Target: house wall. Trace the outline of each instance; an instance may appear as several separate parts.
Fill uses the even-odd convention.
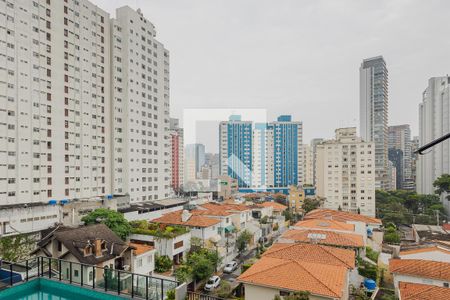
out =
[[[125,211],[124,216],[128,221],[145,220],[150,221],[161,217],[165,214],[172,212],[181,210],[183,209],[183,205],[179,205],[181,206],[177,206],[160,210],[149,212],[139,214],[138,211],[126,212]]]
[[[430,252],[413,253],[415,254],[400,255],[400,258],[405,259],[420,259],[434,261],[445,262],[450,263],[450,255],[440,251],[428,251]]]
[[[276,289],[265,287],[247,284],[244,284],[245,288],[245,300],[273,300],[275,296],[275,295],[279,295],[280,291]],[[334,298],[315,296],[317,295],[310,295],[309,298],[311,300],[329,300]],[[344,299],[348,299],[346,298],[341,298]]]
[[[425,284],[443,287],[445,283],[449,284],[450,282],[442,280],[425,278],[406,275],[400,274],[394,274],[394,284],[396,293],[398,296],[398,290],[399,282],[405,282],[414,283]]]
[[[156,250],[152,250],[144,253],[140,255],[134,257],[133,261],[133,273],[141,274],[146,275],[150,275],[153,273],[155,264],[155,260],[154,258]]]
[[[133,240],[145,242],[153,242],[156,252],[160,255],[166,255],[171,258],[178,254],[183,252],[184,257],[190,248],[190,242],[192,234],[190,233],[194,233],[195,229],[185,234],[183,234],[172,239],[159,238],[155,238],[154,236],[139,234],[134,234],[130,235],[130,239]],[[183,240],[183,246],[175,249],[175,244]]]

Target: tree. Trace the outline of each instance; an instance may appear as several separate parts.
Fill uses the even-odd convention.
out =
[[[305,214],[313,210],[318,208],[320,206],[320,202],[318,199],[312,198],[306,198],[303,203],[302,208]]]
[[[215,263],[208,259],[208,256],[201,252],[194,252],[196,253],[191,253],[191,255],[189,256],[187,264],[191,266],[192,270],[192,275],[191,275],[194,280],[197,281],[203,280],[209,278],[214,272]]]
[[[163,273],[168,271],[171,269],[173,261],[166,255],[162,256],[157,255],[155,258],[155,271],[159,273]]]
[[[433,186],[436,188],[435,193],[439,195],[443,193],[444,192],[450,191],[450,174],[444,174],[439,177],[433,182]]]
[[[236,245],[238,249],[239,252],[241,253],[247,249],[247,245],[248,245],[252,238],[252,234],[249,231],[245,230],[238,236],[238,237],[236,241]]]
[[[132,228],[128,222],[124,217],[122,213],[112,210],[103,208],[99,208],[91,212],[87,215],[80,219],[87,225],[99,223],[103,223],[104,224],[118,235],[122,240],[126,240],[127,237],[130,233]]]
[[[26,259],[31,251],[36,241],[29,235],[24,234],[20,234],[15,236],[4,237],[0,239],[0,257],[6,261],[17,262]]]
[[[289,295],[283,296],[283,300],[309,300],[310,292],[306,291],[301,291],[297,292],[291,293]],[[281,297],[277,295],[274,298],[274,300],[281,299]]]

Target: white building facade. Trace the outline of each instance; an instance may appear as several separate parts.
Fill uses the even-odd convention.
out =
[[[112,129],[113,143],[113,192],[118,193],[129,193],[131,202],[162,199],[168,197],[170,190],[170,151],[169,128],[170,121],[169,114],[169,53],[159,41],[155,39],[156,34],[155,27],[139,12],[125,6],[116,10],[116,19],[111,20],[112,38],[112,67],[111,78],[114,88],[112,92],[113,107],[112,112],[114,128]]]
[[[317,146],[317,160],[316,164],[317,188],[317,195],[326,198],[324,208],[339,209],[352,212],[359,212],[363,215],[375,217],[375,162],[374,143],[370,142],[363,142],[360,138],[356,136],[356,127],[350,128],[342,128],[336,130],[336,136],[335,140],[325,141]]]
[[[422,146],[450,132],[450,77],[445,76],[443,77],[434,77],[429,79],[428,86],[423,93],[423,101],[419,105],[419,146]],[[433,182],[441,175],[450,173],[450,141],[446,140],[434,146],[424,155],[419,155],[416,163],[417,179],[416,177],[417,192],[421,194],[434,194]]]

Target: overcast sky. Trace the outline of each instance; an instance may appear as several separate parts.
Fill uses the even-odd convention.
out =
[[[450,74],[450,1],[418,0],[366,0],[289,1],[281,0],[205,0],[201,1],[177,0],[91,0],[114,16],[115,8],[125,5],[141,9],[145,17],[156,26],[157,37],[171,53],[171,116],[182,118],[184,108],[267,108],[269,121],[281,114],[292,114],[294,119],[303,121],[305,143],[316,137],[332,137],[336,128],[346,126],[359,126],[359,67],[362,59],[379,55],[384,55],[389,72],[389,125],[410,124],[414,135],[418,134],[418,106],[429,77]],[[197,137],[207,145],[207,151],[217,151],[217,127],[210,124]]]

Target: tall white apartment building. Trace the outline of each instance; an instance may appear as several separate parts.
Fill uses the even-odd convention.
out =
[[[346,128],[337,129],[335,139],[323,142],[317,146],[317,160],[316,164],[317,188],[317,195],[326,198],[324,205],[326,208],[337,209],[341,209],[345,211],[359,212],[364,215],[371,216],[375,216],[375,147],[373,142],[365,142],[360,138],[356,136],[356,127]]]
[[[101,196],[111,193],[110,146],[110,108],[110,47],[109,14],[88,1],[80,0],[53,1],[47,0],[1,0],[0,5],[0,205],[16,204]]]
[[[388,116],[388,72],[384,58],[380,56],[364,59],[360,68],[360,135],[364,141],[371,141],[375,143],[376,184],[378,189],[386,189],[388,185]]]
[[[302,154],[303,158],[302,159],[303,165],[302,170],[303,168],[303,175],[304,177],[302,181],[304,186],[305,185],[314,185],[314,154],[312,145],[304,144],[302,146]]]
[[[113,140],[112,146],[113,172],[113,192],[118,193],[129,193],[131,202],[161,199],[168,197],[170,190],[170,150],[169,127],[170,122],[169,113],[169,53],[155,37],[156,33],[154,25],[143,16],[140,10],[136,11],[127,6],[116,9],[116,18],[111,20],[111,60],[112,64],[111,73],[111,78],[114,88],[112,92]]]
[[[253,146],[252,159],[253,163],[252,176],[252,185],[258,187],[264,188],[268,185],[266,181],[268,177],[268,162],[266,158],[267,152],[267,124],[263,123],[255,123],[253,131]]]
[[[419,146],[422,146],[450,132],[450,76],[444,76],[442,77],[433,77],[429,79],[428,86],[423,93],[423,100],[419,107]],[[450,173],[450,141],[446,140],[434,146],[424,155],[419,155],[416,164],[417,177],[416,181],[417,187],[417,192],[423,194],[434,194],[433,182],[441,175]]]

